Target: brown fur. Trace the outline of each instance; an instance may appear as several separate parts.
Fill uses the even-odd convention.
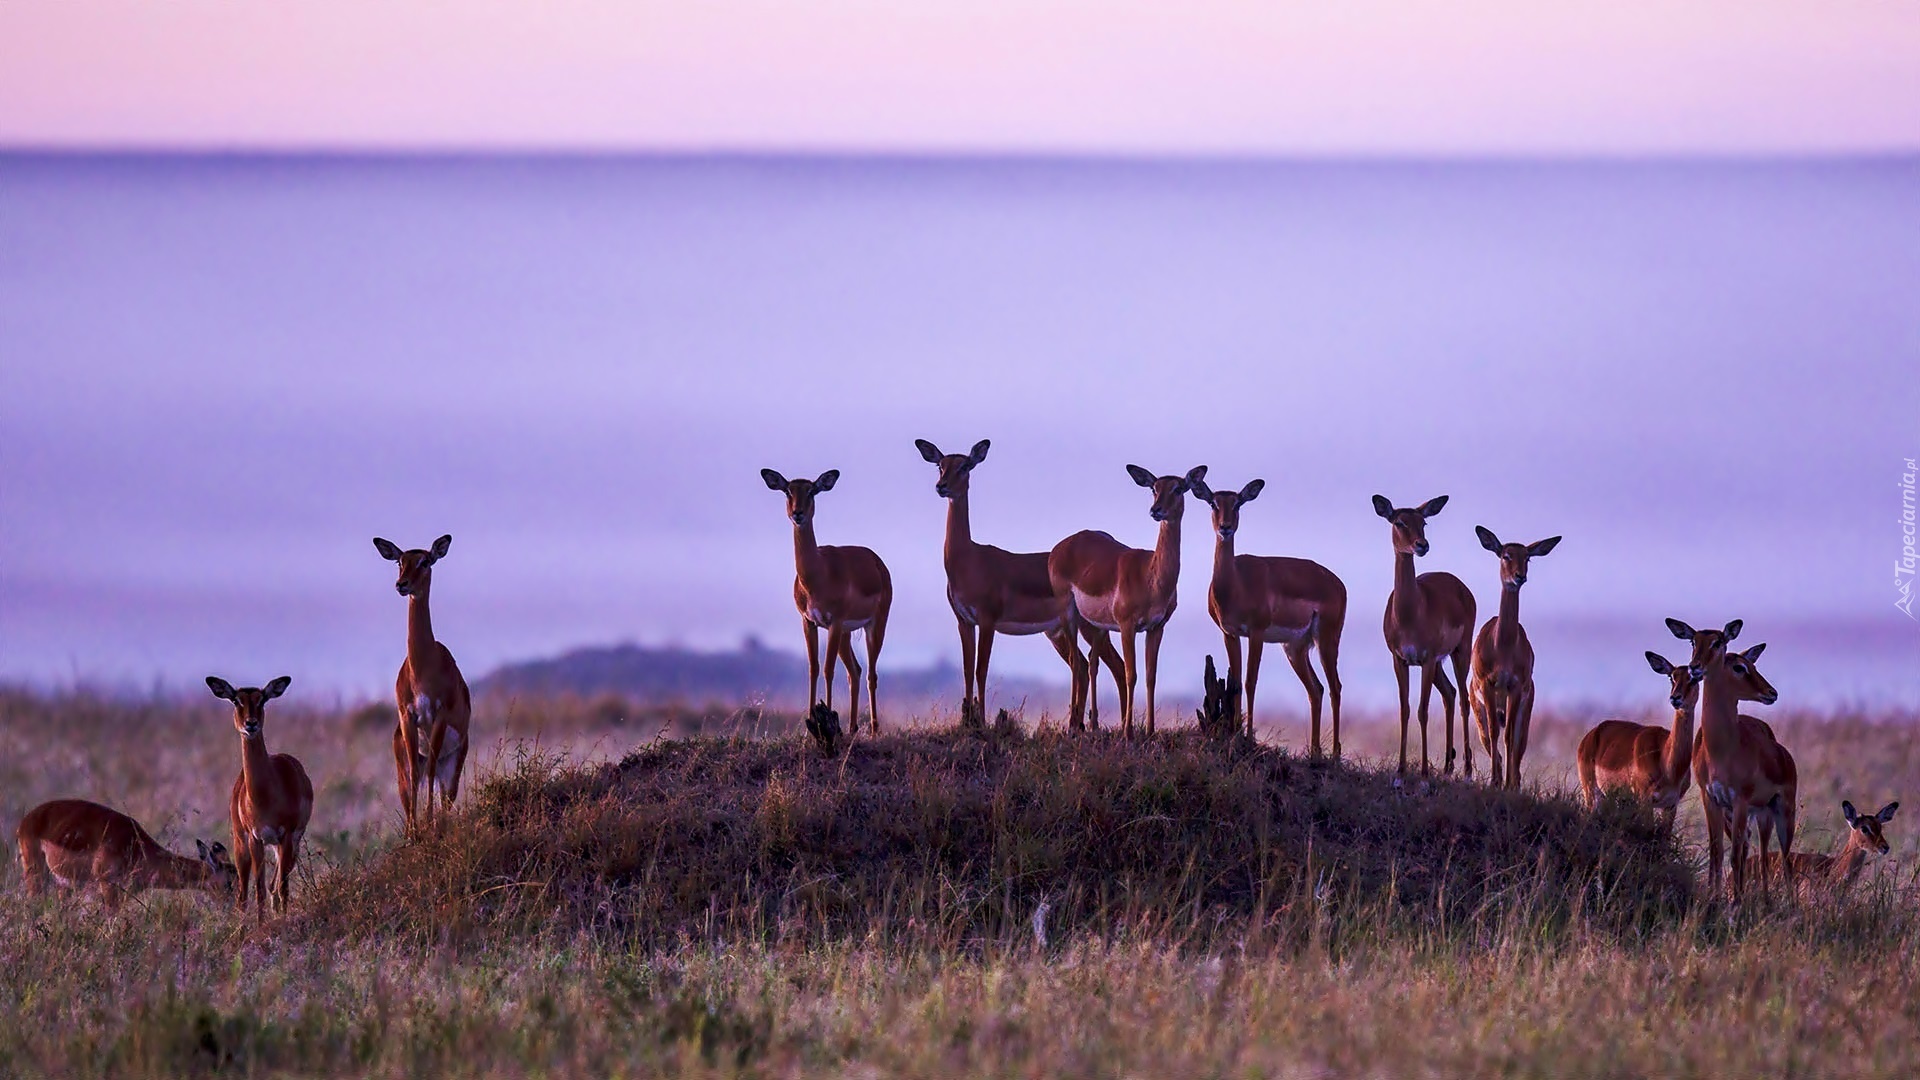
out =
[[[469,689],[450,651],[434,637],[429,606],[433,567],[450,549],[451,535],[438,538],[431,549],[401,550],[389,541],[377,538],[373,541],[381,556],[398,564],[397,593],[408,598],[407,655],[397,674],[395,692],[398,721],[393,738],[397,787],[409,828],[415,827],[421,815],[430,823],[434,812],[434,793],[438,789],[444,809],[456,800],[470,742],[471,699]],[[424,814],[420,814],[421,785],[427,787]]]
[[[1394,586],[1384,613],[1383,632],[1394,665],[1400,700],[1400,743],[1399,772],[1406,772],[1409,712],[1410,668],[1418,665],[1422,673],[1418,714],[1421,738],[1421,771],[1431,773],[1428,750],[1428,719],[1432,689],[1439,687],[1446,719],[1446,755],[1442,771],[1451,775],[1455,756],[1454,733],[1455,686],[1440,669],[1441,661],[1450,659],[1461,691],[1461,734],[1465,775],[1472,776],[1472,758],[1468,730],[1469,705],[1466,695],[1476,609],[1473,593],[1453,574],[1442,572],[1414,575],[1414,559],[1428,551],[1424,522],[1443,508],[1449,497],[1441,495],[1416,508],[1395,508],[1382,496],[1374,495],[1375,512],[1390,523],[1395,554]]]
[[[110,907],[117,907],[125,895],[151,889],[200,889],[224,898],[233,892],[239,875],[223,844],[197,841],[200,858],[179,857],[162,846],[132,817],[100,804],[74,798],[45,802],[24,815],[16,830],[16,844],[27,890],[37,896],[50,884],[77,891],[96,889]]]
[[[1619,720],[1604,721],[1585,734],[1577,750],[1577,770],[1589,809],[1596,806],[1604,790],[1622,788],[1653,804],[1662,814],[1664,828],[1670,835],[1679,803],[1690,786],[1699,680],[1687,666],[1676,666],[1657,653],[1645,653],[1651,669],[1670,678],[1669,702],[1675,711],[1671,729]]]
[[[1476,532],[1483,547],[1497,556],[1500,564],[1501,598],[1499,612],[1482,626],[1473,645],[1472,709],[1490,762],[1491,779],[1496,787],[1504,784],[1500,738],[1505,737],[1504,787],[1518,791],[1521,782],[1520,767],[1527,746],[1534,699],[1534,651],[1519,618],[1519,593],[1526,580],[1530,560],[1550,553],[1562,538],[1555,536],[1528,545],[1502,544],[1490,530],[1476,525]]]
[[[230,794],[230,816],[239,881],[238,903],[245,910],[250,877],[258,915],[264,915],[267,901],[265,871],[267,849],[273,849],[277,870],[272,896],[278,908],[284,912],[288,906],[290,883],[313,807],[313,788],[301,763],[289,754],[269,754],[264,735],[264,710],[267,702],[283,694],[291,680],[284,676],[269,682],[265,688],[234,688],[225,681],[211,676],[206,680],[214,695],[233,704],[235,729],[241,734],[242,767]]]

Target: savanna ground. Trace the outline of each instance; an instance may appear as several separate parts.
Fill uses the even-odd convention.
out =
[[[1911,1076],[1920,1070],[1916,837],[1905,814],[1887,829],[1895,849],[1841,901],[1752,903],[1735,920],[1699,886],[1700,812],[1690,794],[1678,845],[1661,843],[1649,813],[1618,801],[1589,816],[1570,798],[1572,749],[1592,716],[1537,716],[1525,796],[1451,782],[1395,787],[1387,758],[1398,723],[1376,714],[1348,718],[1349,765],[1311,765],[1295,755],[1305,724],[1283,713],[1266,750],[1225,752],[1180,733],[1149,743],[933,725],[822,755],[785,717],[630,709],[615,701],[485,702],[458,816],[431,837],[400,841],[386,710],[304,711],[295,696],[268,709],[269,744],[305,761],[318,801],[291,913],[261,922],[201,896],[150,893],[120,910],[25,896],[12,860],[0,874],[0,1072],[10,1075],[295,1075],[1216,1076]],[[125,701],[0,691],[0,819],[54,796],[92,797],[130,811],[176,851],[226,834],[225,797],[238,764],[237,738],[221,702]],[[1920,792],[1913,716],[1778,715],[1768,717],[1800,761],[1803,850],[1837,845],[1842,796],[1867,809]]]

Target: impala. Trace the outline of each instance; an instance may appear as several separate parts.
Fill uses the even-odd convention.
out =
[[[385,538],[372,540],[381,557],[398,564],[397,593],[408,599],[406,657],[398,672],[395,691],[398,717],[393,743],[399,795],[410,830],[417,824],[422,783],[426,786],[425,820],[432,822],[435,788],[440,793],[443,810],[450,808],[457,796],[470,741],[471,700],[468,687],[450,651],[434,637],[429,607],[433,565],[448,554],[452,536],[443,534],[429,549],[402,550]]]
[[[1176,608],[1180,552],[1180,527],[1188,487],[1206,473],[1203,465],[1182,476],[1157,477],[1135,464],[1126,467],[1135,484],[1152,490],[1151,518],[1159,523],[1158,539],[1152,552],[1127,547],[1104,531],[1084,530],[1062,540],[1048,555],[1048,573],[1055,593],[1071,596],[1071,616],[1097,649],[1107,633],[1119,632],[1124,673],[1120,693],[1124,734],[1133,736],[1134,694],[1137,679],[1136,636],[1145,633],[1145,672],[1148,736],[1155,732],[1155,691],[1158,652],[1165,625]],[[1076,724],[1082,714],[1089,680],[1077,680],[1073,690],[1071,712]]]
[[[1498,557],[1500,566],[1501,598],[1498,613],[1481,627],[1473,646],[1472,708],[1490,761],[1491,778],[1496,787],[1503,785],[1500,739],[1505,736],[1505,786],[1516,791],[1520,786],[1520,766],[1527,746],[1534,698],[1534,651],[1519,618],[1519,593],[1526,580],[1530,560],[1550,554],[1562,537],[1554,536],[1529,545],[1502,544],[1490,530],[1476,525],[1476,533],[1483,547]],[[1463,722],[1463,742],[1467,735]]]
[[[947,597],[956,618],[961,642],[963,675],[963,713],[974,708],[983,720],[990,658],[995,634],[1022,635],[1043,634],[1067,663],[1074,682],[1093,673],[1084,671],[1089,659],[1081,656],[1068,610],[1068,596],[1053,592],[1047,569],[1047,553],[1016,553],[973,541],[970,526],[969,491],[971,471],[985,460],[991,442],[982,439],[966,454],[942,454],[936,445],[924,439],[914,441],[922,458],[939,469],[935,492],[949,501],[943,557],[948,584]],[[1122,664],[1109,641],[1096,646],[1093,662],[1105,661],[1119,686],[1123,678]]]
[[[134,818],[103,805],[78,799],[61,799],[41,804],[24,815],[16,831],[18,855],[28,892],[38,896],[49,882],[76,892],[95,887],[110,908],[117,908],[124,895],[150,889],[201,889],[222,897],[232,896],[239,874],[224,845],[196,840],[199,858],[178,856],[156,842]]]
[[[257,915],[264,915],[267,901],[265,870],[267,849],[272,848],[277,868],[272,897],[280,911],[286,911],[291,876],[296,866],[313,805],[313,787],[300,761],[288,754],[269,754],[264,737],[264,709],[267,702],[282,695],[290,684],[290,676],[277,677],[262,688],[234,688],[226,681],[211,675],[205,680],[213,695],[232,704],[234,726],[241,736],[242,768],[234,783],[230,800],[230,815],[239,883],[239,906],[244,911],[251,876]]]
[[[1416,508],[1397,508],[1377,493],[1372,499],[1376,514],[1389,522],[1395,555],[1394,582],[1384,615],[1384,635],[1394,665],[1400,699],[1400,773],[1407,771],[1410,666],[1419,666],[1422,674],[1418,715],[1421,735],[1421,770],[1430,773],[1427,743],[1431,691],[1438,685],[1446,716],[1446,755],[1443,771],[1451,775],[1455,754],[1453,728],[1455,689],[1439,665],[1449,657],[1461,691],[1461,732],[1465,775],[1472,776],[1471,744],[1468,735],[1468,673],[1476,611],[1473,595],[1457,577],[1447,572],[1414,573],[1414,558],[1428,554],[1425,521],[1441,511],[1449,497],[1441,495]]]
[[[1809,890],[1845,891],[1856,881],[1870,858],[1887,853],[1891,849],[1881,827],[1892,820],[1899,805],[1898,801],[1889,803],[1872,815],[1860,815],[1851,802],[1843,800],[1841,805],[1844,818],[1849,828],[1841,850],[1835,854],[1813,853],[1794,853],[1789,858],[1794,876]],[[1762,867],[1763,873],[1776,860],[1770,860]]]
[[[1253,738],[1255,689],[1265,642],[1279,643],[1309,696],[1311,755],[1322,754],[1321,719],[1323,692],[1330,690],[1333,758],[1341,754],[1340,721],[1341,684],[1337,663],[1348,593],[1340,578],[1319,564],[1307,559],[1234,554],[1241,507],[1257,498],[1265,481],[1255,478],[1238,491],[1213,491],[1200,476],[1191,476],[1190,487],[1195,496],[1209,505],[1216,539],[1208,610],[1223,635],[1231,683],[1242,679],[1241,637],[1248,639],[1244,684],[1246,733]],[[1317,646],[1328,679],[1325,689],[1312,668],[1309,650]]]
[[[1663,832],[1671,834],[1678,805],[1691,784],[1691,773],[1700,678],[1687,665],[1676,666],[1662,656],[1649,650],[1645,655],[1653,672],[1670,677],[1669,702],[1674,711],[1671,729],[1619,720],[1604,721],[1585,734],[1577,750],[1577,770],[1588,808],[1596,807],[1603,791],[1624,788],[1661,811]]]
[[[769,489],[785,494],[787,515],[793,524],[796,570],[794,598],[805,628],[809,675],[809,714],[817,702],[821,674],[819,630],[827,629],[825,703],[831,709],[835,658],[843,660],[847,669],[852,733],[859,732],[859,666],[852,649],[851,634],[864,628],[868,665],[867,678],[871,733],[878,734],[877,669],[892,598],[891,578],[887,567],[877,554],[867,547],[818,545],[813,524],[817,494],[832,490],[840,471],[829,470],[814,480],[800,479],[789,481],[773,469],[761,469],[761,477]]]
[[[1737,713],[1741,700],[1773,704],[1779,696],[1756,667],[1764,642],[1740,654],[1728,650],[1743,625],[1739,619],[1728,623],[1724,629],[1697,631],[1677,619],[1666,620],[1675,636],[1693,642],[1692,669],[1702,674],[1699,727],[1694,750],[1694,777],[1707,821],[1709,845],[1709,887],[1719,890],[1723,838],[1731,839],[1732,893],[1736,906],[1742,901],[1746,876],[1750,817],[1760,833],[1763,867],[1772,830],[1779,827],[1782,867],[1792,890],[1792,848],[1797,812],[1797,765],[1765,722]]]

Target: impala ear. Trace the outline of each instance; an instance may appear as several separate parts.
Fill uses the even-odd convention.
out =
[[[1188,486],[1191,492],[1202,501],[1211,504],[1214,498],[1214,491],[1201,479],[1189,479]]]
[[[763,469],[759,472],[768,489],[784,493],[787,489],[789,483],[781,474],[771,469]]]
[[[1152,487],[1155,481],[1155,477],[1152,473],[1137,465],[1129,464],[1126,468],[1128,473],[1137,485],[1143,487]]]
[[[269,682],[263,689],[264,697],[269,700],[281,697],[291,684],[291,677],[284,675]]]
[[[1843,800],[1842,807],[1843,815],[1846,821],[1849,826],[1854,826],[1859,819],[1856,809],[1850,801]]]
[[[1664,623],[1676,639],[1691,640],[1696,633],[1688,624],[1673,618],[1667,618]]]
[[[936,445],[927,440],[921,439],[916,439],[914,444],[925,462],[937,464],[942,456]]]
[[[1555,536],[1534,543],[1528,547],[1528,553],[1530,557],[1538,557],[1545,556],[1553,550],[1561,540],[1562,536]]]
[[[986,459],[990,444],[990,440],[982,439],[974,445],[969,454],[969,461],[971,465],[978,465]]]
[[[1656,673],[1662,675],[1671,675],[1674,669],[1672,663],[1663,656],[1650,650],[1644,653],[1650,667]]]
[[[1383,518],[1390,518],[1393,512],[1393,507],[1389,500],[1376,493],[1372,498],[1372,504],[1377,515]]]
[[[831,491],[840,475],[839,469],[831,469],[821,474],[815,481],[814,486],[817,491]]]
[[[1756,661],[1766,647],[1766,643],[1762,642],[1755,645],[1740,655],[1750,663]]]
[[[1874,816],[1883,824],[1891,821],[1900,805],[1898,801],[1894,801],[1879,810]]]
[[[234,688],[226,680],[213,676],[208,676],[205,681],[215,697],[230,701],[234,699]]]
[[[1743,626],[1743,620],[1739,619],[1735,619],[1726,624],[1722,631],[1729,642],[1737,638]]]
[[[451,534],[445,534],[435,540],[430,550],[431,557],[436,561],[446,556],[449,552],[452,539]]]
[[[212,852],[205,840],[196,839],[195,841],[199,858],[203,861],[212,862]]]
[[[399,561],[403,555],[400,548],[392,542],[382,538],[376,537],[372,541],[379,554],[385,559],[391,561]]]
[[[1243,504],[1254,500],[1264,488],[1264,480],[1257,478],[1248,482],[1241,490],[1239,494],[1240,500]]]
[[[1447,503],[1449,496],[1441,495],[1430,500],[1419,509],[1423,517],[1431,517],[1437,515]]]
[[[1481,545],[1487,550],[1499,555],[1501,551],[1501,545],[1495,534],[1483,526],[1475,525],[1475,531]]]

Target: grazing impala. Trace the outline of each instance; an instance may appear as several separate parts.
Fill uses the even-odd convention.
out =
[[[155,841],[134,818],[100,804],[76,799],[63,799],[41,804],[25,814],[16,831],[18,854],[28,892],[38,896],[49,882],[74,891],[96,888],[110,908],[117,908],[124,895],[150,889],[201,889],[224,898],[232,895],[239,875],[223,844],[197,841],[198,859],[175,855]]]
[[[1321,723],[1323,688],[1311,665],[1309,651],[1317,644],[1331,697],[1333,757],[1341,754],[1340,721],[1341,681],[1336,667],[1348,593],[1340,578],[1316,562],[1299,558],[1235,555],[1234,544],[1242,506],[1256,498],[1265,485],[1262,479],[1253,479],[1237,492],[1211,490],[1200,476],[1192,476],[1189,484],[1195,496],[1209,505],[1216,538],[1213,571],[1208,600],[1209,611],[1223,635],[1231,682],[1242,679],[1241,637],[1248,639],[1244,683],[1246,733],[1253,738],[1255,688],[1265,642],[1279,643],[1309,696],[1311,755],[1322,754]]]
[[[1498,613],[1481,627],[1473,646],[1472,709],[1490,760],[1491,779],[1496,787],[1503,785],[1500,740],[1505,735],[1505,787],[1516,790],[1520,787],[1520,765],[1527,746],[1534,698],[1534,653],[1518,613],[1518,594],[1526,581],[1529,561],[1552,552],[1562,537],[1554,536],[1529,545],[1502,544],[1490,530],[1476,525],[1476,533],[1483,547],[1497,556],[1500,563],[1501,599]]]
[[[1649,802],[1662,813],[1662,831],[1671,834],[1678,805],[1690,784],[1700,678],[1686,665],[1676,666],[1662,656],[1649,650],[1645,655],[1653,672],[1670,677],[1670,704],[1675,712],[1671,729],[1619,720],[1605,720],[1585,734],[1577,751],[1577,771],[1589,810],[1596,807],[1603,791],[1622,788]]]
[[[1406,772],[1410,666],[1419,666],[1422,674],[1418,715],[1421,735],[1421,772],[1430,773],[1427,743],[1429,708],[1432,689],[1438,685],[1446,716],[1446,754],[1443,772],[1452,774],[1455,754],[1453,728],[1455,689],[1439,666],[1449,657],[1460,688],[1461,730],[1465,775],[1472,776],[1472,760],[1468,726],[1468,674],[1476,612],[1474,596],[1458,578],[1447,572],[1414,573],[1414,558],[1428,553],[1425,520],[1441,512],[1449,497],[1441,495],[1416,508],[1397,508],[1377,493],[1372,499],[1375,512],[1390,523],[1395,554],[1394,583],[1384,614],[1384,634],[1394,665],[1400,699],[1400,773]]]
[[[760,474],[769,489],[785,494],[787,515],[793,523],[796,567],[794,599],[804,623],[809,671],[809,713],[817,702],[821,671],[819,630],[827,628],[825,699],[828,709],[832,706],[834,665],[837,658],[845,662],[849,687],[851,732],[859,732],[859,668],[850,639],[854,631],[864,629],[868,662],[867,681],[872,734],[878,734],[877,669],[892,598],[891,576],[884,562],[870,548],[854,546],[822,546],[816,542],[813,521],[817,494],[832,490],[840,471],[831,469],[814,480],[800,479],[789,481],[776,471],[764,468]]]
[[[1898,801],[1889,803],[1874,814],[1861,816],[1850,802],[1842,800],[1842,812],[1848,827],[1846,840],[1838,854],[1794,853],[1788,858],[1795,878],[1809,891],[1844,892],[1856,881],[1870,858],[1888,853],[1890,847],[1881,827],[1892,820],[1899,805]],[[1779,861],[1764,856],[1763,874]]]
[[[290,882],[313,807],[313,787],[300,761],[287,754],[268,754],[264,734],[264,709],[267,702],[282,695],[292,680],[282,675],[261,688],[236,689],[224,680],[210,676],[205,681],[214,695],[233,704],[235,729],[241,734],[242,768],[233,785],[230,801],[230,814],[239,882],[239,905],[244,910],[251,876],[257,914],[263,915],[267,903],[265,869],[267,848],[274,852],[277,869],[272,898],[283,913],[288,903]]]
[[[1699,727],[1694,749],[1694,773],[1708,827],[1710,890],[1719,892],[1723,838],[1731,840],[1732,894],[1736,906],[1742,901],[1746,876],[1750,818],[1761,834],[1761,866],[1766,864],[1766,848],[1774,828],[1778,826],[1783,867],[1792,890],[1792,845],[1797,815],[1797,765],[1765,722],[1737,713],[1741,700],[1773,704],[1778,694],[1756,667],[1764,642],[1742,653],[1731,652],[1728,646],[1738,635],[1743,623],[1735,619],[1722,630],[1697,631],[1675,619],[1666,620],[1675,636],[1693,642],[1691,668],[1702,675]]]
[[[1145,671],[1148,736],[1155,732],[1155,690],[1158,652],[1165,625],[1176,608],[1180,552],[1180,526],[1189,484],[1205,475],[1201,465],[1184,476],[1157,477],[1137,465],[1126,466],[1135,483],[1152,491],[1151,517],[1161,525],[1153,551],[1129,548],[1104,531],[1084,530],[1062,540],[1048,555],[1048,570],[1054,592],[1071,597],[1071,615],[1097,649],[1107,633],[1121,634],[1124,677],[1120,690],[1123,731],[1130,738],[1133,733],[1133,699],[1137,679],[1136,636],[1145,633]],[[1071,712],[1077,723],[1087,697],[1086,679],[1073,688]]]
[[[923,459],[939,468],[935,492],[949,501],[944,552],[948,599],[957,620],[962,652],[963,682],[963,713],[974,708],[983,720],[990,659],[995,633],[1014,635],[1043,634],[1067,663],[1073,680],[1078,683],[1088,661],[1080,652],[1068,611],[1068,597],[1054,594],[1047,572],[1047,553],[1016,553],[973,541],[970,526],[969,491],[971,471],[985,460],[991,442],[982,439],[966,454],[944,454],[929,440],[914,441]],[[1092,658],[1095,663],[1105,660],[1118,686],[1124,678],[1120,658],[1108,641]]]
[[[416,826],[417,814],[432,822],[435,788],[440,792],[443,811],[456,800],[470,742],[469,729],[471,706],[469,689],[450,651],[434,637],[429,608],[433,565],[448,554],[452,536],[443,534],[429,549],[402,550],[385,538],[372,540],[381,557],[398,564],[397,593],[408,598],[406,658],[399,670],[395,687],[398,721],[393,740],[399,795],[409,828]],[[426,784],[426,806],[420,808],[421,786]]]

